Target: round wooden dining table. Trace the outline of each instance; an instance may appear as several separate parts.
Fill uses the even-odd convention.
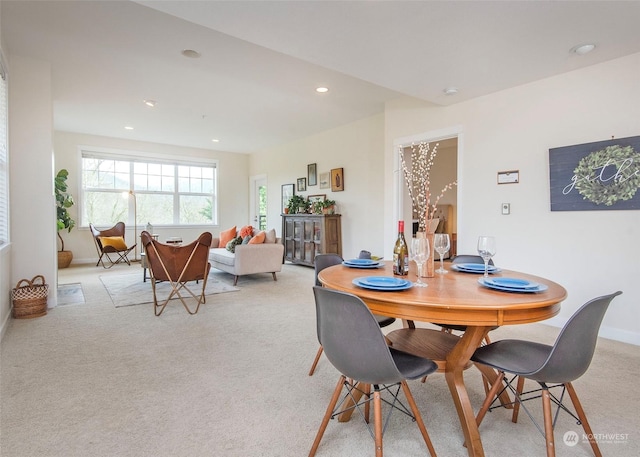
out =
[[[546,290],[533,293],[508,292],[490,289],[480,284],[478,280],[483,275],[453,271],[450,267],[448,274],[437,274],[432,278],[423,278],[429,287],[414,287],[399,291],[373,290],[354,285],[353,279],[372,276],[384,276],[393,277],[391,262],[385,262],[383,266],[373,269],[352,268],[342,265],[336,265],[322,270],[317,277],[324,287],[357,295],[364,301],[373,313],[394,317],[406,321],[438,322],[444,324],[465,325],[467,329],[446,357],[445,375],[460,421],[469,456],[484,456],[481,438],[464,381],[463,372],[469,365],[470,358],[490,330],[497,326],[531,323],[554,317],[560,310],[560,302],[566,298],[567,292],[561,285],[544,278],[514,271],[502,270],[490,276],[524,279],[547,286]],[[415,272],[410,271],[409,277],[398,277],[412,281],[417,280]]]

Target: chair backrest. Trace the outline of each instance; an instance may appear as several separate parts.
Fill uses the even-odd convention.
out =
[[[90,230],[94,238],[94,242],[95,242],[99,252],[103,251],[103,246],[100,237],[106,237],[121,236],[124,240],[125,234],[125,226],[124,222],[117,222],[113,227],[106,229],[102,230],[98,229],[91,223],[89,225]]]
[[[398,370],[376,319],[363,301],[354,295],[317,286],[313,287],[316,305],[317,329],[318,339],[327,357],[337,370],[346,376],[355,380],[371,384],[389,384],[398,382],[404,379]]]
[[[318,279],[318,273],[324,269],[330,266],[341,264],[343,262],[343,258],[337,254],[320,254],[315,257],[314,261],[315,275],[315,286],[322,286]]]
[[[147,231],[142,231],[141,237],[147,262],[153,278],[159,281],[167,281],[178,282],[204,279],[208,271],[208,261],[209,253],[212,242],[212,235],[209,231],[202,233],[198,239],[186,245],[178,245],[164,244],[154,239]]]
[[[567,322],[560,333],[546,361],[538,371],[529,378],[543,382],[561,383],[570,382],[578,378],[584,374],[590,365],[595,349],[599,330],[604,316],[612,299],[621,294],[621,290],[609,295],[602,296],[591,300],[578,309]]]
[[[484,264],[484,261],[480,255],[476,255],[461,254],[463,255],[456,255],[452,260],[452,264],[467,263],[473,263]],[[494,265],[493,259],[490,259],[489,264]]]

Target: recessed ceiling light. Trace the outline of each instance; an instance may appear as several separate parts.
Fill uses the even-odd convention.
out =
[[[578,45],[571,49],[572,52],[579,55],[583,55],[587,54],[595,49],[596,45],[588,43],[590,44],[586,44]]]
[[[211,140],[213,141],[211,142],[217,143],[221,140],[215,138]]]
[[[144,101],[145,105],[149,106],[150,107],[154,107],[156,106],[156,102],[155,100],[145,99]]]
[[[186,49],[181,51],[182,55],[189,58],[198,58],[202,55],[199,52],[191,49]]]
[[[326,87],[317,87],[316,90],[316,92],[321,93],[326,93],[330,90]]]
[[[130,126],[125,126],[124,129],[127,130],[134,130],[134,127]]]
[[[458,89],[454,87],[451,87],[444,89],[444,94],[448,96],[456,95],[458,93]]]

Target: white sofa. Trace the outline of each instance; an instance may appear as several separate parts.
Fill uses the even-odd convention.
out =
[[[209,259],[211,266],[235,276],[234,281],[234,287],[237,283],[239,276],[250,274],[265,273],[271,273],[275,282],[277,280],[276,273],[281,271],[284,257],[284,246],[278,237],[275,243],[268,243],[237,245],[235,248],[235,253],[228,251],[225,246],[219,247],[219,238],[213,238],[212,247],[210,250]]]

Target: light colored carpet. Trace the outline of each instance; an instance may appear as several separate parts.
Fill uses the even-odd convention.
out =
[[[153,292],[150,278],[144,283],[139,274],[122,274],[120,275],[101,275],[100,279],[104,285],[116,308],[149,303],[153,303]],[[205,296],[229,292],[238,291],[238,288],[224,283],[210,276],[207,281],[205,289]],[[171,285],[166,282],[158,282],[156,285],[156,293],[159,303],[169,296],[171,289]],[[201,285],[190,282],[188,287],[197,295],[201,289]],[[181,294],[185,300],[196,301],[184,289]]]
[[[115,308],[99,277],[105,271],[95,268],[70,268],[60,273],[62,282],[82,282],[87,304],[80,306],[61,306],[38,319],[12,320],[1,345],[0,400],[0,454],[4,457],[298,457],[307,456],[339,375],[324,355],[313,377],[306,375],[318,348],[312,288],[314,269],[286,264],[274,283],[270,275],[253,275],[239,279],[239,292],[214,295],[192,316],[181,306],[168,307],[158,318],[147,305]],[[639,347],[601,339],[589,371],[574,384],[595,433],[603,434],[601,445],[603,456],[628,457],[640,456],[640,399],[635,385],[640,378]],[[467,456],[457,416],[444,376],[434,373],[424,384],[417,380],[409,383],[439,457]],[[486,416],[480,429],[486,456],[545,457],[544,439],[523,411],[517,424],[511,423],[511,410],[496,410]],[[361,420],[354,416],[350,422],[330,421],[316,457],[373,457],[374,445]],[[402,414],[393,414],[384,437],[385,457],[427,456],[427,451],[415,423]],[[493,340],[514,337],[552,343],[559,329],[537,324],[502,327],[491,334]],[[571,448],[561,441],[567,431],[583,432],[570,415],[560,414],[556,433],[558,457],[592,457],[591,448],[582,440]],[[472,368],[464,372],[471,402],[478,409],[485,395],[478,371]],[[114,275],[130,270],[142,276],[141,267],[114,267]],[[216,272],[213,276],[228,283],[232,276]],[[542,413],[537,401],[532,406],[537,417]],[[401,327],[398,321],[384,331]]]

